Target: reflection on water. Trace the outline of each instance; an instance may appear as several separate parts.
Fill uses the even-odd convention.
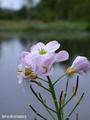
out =
[[[37,104],[37,101],[33,99],[33,96],[29,88],[29,84],[31,84],[27,81],[28,82],[23,81],[23,86],[18,85],[17,75],[16,70],[17,72],[17,66],[19,63],[18,59],[18,55],[21,51],[25,50],[26,51],[30,50],[30,46],[31,46],[38,41],[33,41],[25,39],[11,38],[13,39],[1,39],[0,42],[0,120],[1,120],[1,115],[4,114],[9,115],[7,114],[17,115],[15,114],[23,115],[27,115],[27,120],[33,120],[32,113],[32,112],[29,107],[29,104],[33,104],[40,112],[41,110],[43,114],[46,115],[46,111],[44,111],[42,107],[41,108],[39,104]],[[67,49],[70,54],[71,61],[68,62],[69,64],[76,55],[84,55],[88,57],[90,60],[90,37],[89,39],[81,40],[64,40],[60,41],[61,45],[61,48],[59,49]],[[90,91],[89,87],[90,83],[90,76],[88,72],[87,75],[84,75],[79,78],[81,78],[80,85],[80,92],[85,91],[86,95],[82,103],[77,110],[79,113],[80,120],[88,120],[89,117],[90,119],[90,108],[88,107],[90,99]],[[57,69],[54,76],[51,76],[53,80],[54,80],[59,77],[60,74],[63,74],[65,66],[67,65],[67,63],[66,61],[64,66],[64,64],[58,64],[55,66]],[[58,94],[62,87],[64,87],[64,83],[63,85],[62,82],[59,84],[57,84],[57,88]],[[75,81],[76,76],[72,79],[70,84],[72,85]],[[48,98],[49,98],[49,94],[48,96],[42,89],[42,93]],[[51,103],[51,99],[48,99],[49,104],[53,107],[50,103]],[[39,89],[38,87],[34,89],[38,89],[40,92],[40,87]],[[68,109],[70,109],[71,106],[67,108]],[[73,120],[75,119],[73,119],[74,115],[71,120]],[[65,84],[65,79],[64,82]],[[46,44],[46,41],[45,42]],[[71,90],[71,87],[70,88]],[[48,114],[47,115],[48,117]]]

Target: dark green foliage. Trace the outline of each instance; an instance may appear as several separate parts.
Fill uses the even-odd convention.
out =
[[[23,6],[21,10],[17,11],[1,10],[0,11],[0,19],[27,19],[42,20],[46,22],[50,21],[63,20],[70,20],[68,21],[74,20],[79,21],[77,20],[84,21],[89,21],[90,19],[90,0],[41,0],[39,4],[37,6],[31,7],[27,7]],[[28,5],[32,3],[33,5],[33,0],[28,0]],[[87,29],[88,31],[88,26]]]
[[[85,21],[83,20],[87,21],[88,20],[89,22],[90,18],[90,11],[89,9],[90,5],[90,1],[88,0],[41,0],[40,4],[38,4],[38,5],[35,9],[34,7],[34,11],[37,11],[38,18],[43,20],[46,21],[53,21],[62,19],[65,20],[81,20]]]

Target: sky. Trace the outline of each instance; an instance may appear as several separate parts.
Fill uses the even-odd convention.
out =
[[[0,0],[0,7],[7,9],[18,10],[25,4],[25,0]],[[40,0],[34,0],[34,4],[37,4],[39,1]]]

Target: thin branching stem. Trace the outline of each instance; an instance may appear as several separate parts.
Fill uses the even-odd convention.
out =
[[[71,97],[65,102],[67,103],[63,103],[65,104],[61,107],[65,107],[73,98],[77,93],[79,81],[79,77],[77,75],[76,87],[75,85],[75,90]]]
[[[40,83],[39,83],[36,81],[30,81],[36,84],[44,89],[49,92],[51,91],[45,87]]]
[[[80,103],[84,96],[84,93],[83,93],[80,98],[76,104],[73,108],[71,112],[70,112],[68,116],[70,117],[74,111]]]
[[[50,110],[55,113],[56,113],[56,111],[49,107],[41,100],[32,87],[31,85],[30,88],[33,93],[38,100],[42,103],[44,107]]]
[[[43,81],[47,83],[49,82],[44,79],[39,77],[38,78],[38,79]]]
[[[64,74],[57,79],[53,84],[53,86],[60,80],[66,75],[66,73]]]
[[[78,113],[76,113],[76,120],[78,120]]]
[[[62,107],[63,108],[70,102],[75,95],[75,93],[73,93],[73,95],[66,101]]]
[[[37,115],[44,120],[48,120],[46,118],[42,116],[42,115],[35,110],[35,108],[30,105],[29,105],[33,112]]]
[[[48,108],[45,106],[45,107],[47,111],[53,119],[53,120],[57,120],[55,118]],[[43,103],[44,103],[44,101],[41,94],[39,92],[39,97],[40,97]]]
[[[63,97],[63,91],[62,89],[59,99],[59,113],[61,116],[61,120],[64,120],[63,111],[62,105],[63,101],[62,103]],[[62,109],[61,110],[61,108],[62,108]]]

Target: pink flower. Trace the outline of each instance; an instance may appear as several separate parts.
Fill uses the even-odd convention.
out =
[[[69,59],[69,55],[67,51],[63,50],[58,53],[55,53],[55,51],[59,49],[60,45],[57,41],[52,41],[50,42],[45,45],[44,43],[40,42],[33,46],[32,45],[31,52],[31,53],[35,53],[39,55],[39,57],[43,57],[42,58],[46,56],[47,58],[51,56],[51,58],[53,53],[54,56],[53,57],[55,62],[61,62]]]
[[[21,84],[23,79],[28,79],[35,80],[37,78],[37,74],[33,71],[32,71],[31,67],[29,67],[25,66],[21,64],[19,65],[18,66],[18,79],[19,79],[18,83]]]
[[[40,42],[35,45],[31,47],[31,52],[36,52],[37,50],[38,53],[43,55],[44,54],[54,52],[60,47],[60,44],[56,41],[52,41],[50,42],[45,45],[44,43]]]
[[[68,68],[66,72],[66,73],[70,75],[76,72],[79,73],[87,72],[88,71],[90,67],[90,63],[86,57],[82,56],[77,56],[73,63],[72,63],[71,67]]]
[[[55,53],[56,50],[59,49],[60,45],[57,41],[52,41],[50,42],[45,45],[44,43],[40,42],[35,45],[31,47],[31,52],[25,52],[21,54],[20,58],[21,64],[23,64],[25,68],[28,67],[26,68],[31,68],[31,72],[32,71],[39,75],[41,74],[48,75],[46,74],[51,74],[51,73],[53,69],[53,64],[56,62],[61,62],[67,60],[69,57],[69,55],[67,51],[63,50],[58,53]]]
[[[70,57],[69,56],[68,52],[64,50],[59,52],[60,53],[55,53],[55,52],[60,46],[60,44],[56,41],[52,41],[50,42],[45,45],[44,43],[40,42],[33,46],[32,45],[31,52],[31,53],[26,56],[25,59],[26,63],[30,65],[30,64],[34,64],[36,68],[36,72],[39,74],[50,74],[53,68],[53,64],[56,62],[61,62],[66,60]],[[32,53],[33,55],[33,56],[31,55]],[[33,60],[33,61],[31,60],[32,58]],[[32,62],[34,63],[31,63]]]

